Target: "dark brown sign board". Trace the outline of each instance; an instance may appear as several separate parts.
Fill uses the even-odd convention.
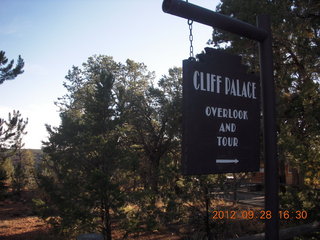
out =
[[[206,53],[198,56],[199,60],[183,60],[183,115],[182,168],[184,174],[200,174],[245,172],[258,171],[260,163],[260,89],[259,78],[254,74],[247,72],[247,67],[241,64],[241,57],[229,54],[224,51],[206,48]]]

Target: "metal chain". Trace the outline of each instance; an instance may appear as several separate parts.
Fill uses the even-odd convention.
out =
[[[190,48],[190,52],[189,54],[190,58],[188,59],[194,59],[193,46],[193,39],[192,28],[193,20],[188,19],[187,23],[188,23],[190,33],[189,34]],[[188,3],[188,0],[185,1]]]
[[[193,38],[192,29],[192,25],[193,21],[192,20],[188,20],[188,23],[190,32],[189,36],[190,46],[190,58],[194,58],[193,47]]]

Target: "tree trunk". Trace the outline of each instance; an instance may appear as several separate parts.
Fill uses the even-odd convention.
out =
[[[299,177],[298,170],[295,168],[293,168],[292,171],[292,183],[294,186],[298,186],[299,184]]]
[[[305,184],[304,182],[305,178],[305,172],[300,169],[299,169],[298,173],[299,177],[298,180],[299,178],[299,183],[298,181],[299,187],[303,188]]]
[[[151,162],[150,171],[150,186],[152,191],[156,194],[158,194],[158,190],[159,174],[159,167],[160,157],[150,157],[150,164]]]
[[[210,222],[209,224],[210,218],[209,220],[210,216],[209,212],[210,202],[209,191],[208,186],[205,186],[205,192],[204,190],[205,196],[203,197],[205,197],[206,213],[206,231],[208,240],[212,240],[212,237],[210,227]]]
[[[234,172],[233,175],[233,187],[232,185],[233,189],[233,204],[234,206],[237,202],[237,194],[238,186],[237,188],[238,183],[237,180],[238,182],[237,176]]]
[[[279,175],[280,179],[280,191],[283,193],[287,192],[286,191],[286,173],[285,162],[284,157],[279,154],[279,158],[280,162],[279,161],[280,165],[279,163],[280,177]]]
[[[107,203],[104,208],[103,217],[102,215],[103,227],[103,235],[105,240],[112,240],[112,234],[111,225],[110,212],[110,208]]]
[[[304,186],[304,178],[305,180],[304,172],[299,169],[295,168],[293,168],[292,171],[293,181],[293,185],[298,186],[301,188],[305,187]]]

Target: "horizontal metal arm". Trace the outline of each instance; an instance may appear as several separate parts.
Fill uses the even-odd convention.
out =
[[[268,32],[263,29],[258,28],[250,24],[241,21],[212,11],[184,1],[178,0],[164,0],[162,6],[163,11],[167,13],[198,22],[209,26],[223,30],[251,39],[261,42],[268,37]]]

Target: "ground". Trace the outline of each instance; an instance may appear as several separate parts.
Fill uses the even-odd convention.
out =
[[[43,236],[48,235],[49,228],[44,221],[37,217],[32,214],[32,210],[23,202],[19,202],[8,200],[0,202],[0,240],[40,240]]]
[[[50,232],[50,227],[40,218],[34,215],[32,208],[30,204],[30,194],[23,192],[21,200],[14,200],[8,199],[0,202],[0,240],[51,240],[55,239]],[[163,233],[155,232],[153,233],[145,233],[134,237],[131,239],[148,240],[179,240],[182,238],[171,233]],[[115,239],[119,239],[122,235],[118,232],[114,232]]]
[[[33,194],[32,192],[23,192],[20,198],[15,199],[11,197],[3,201],[0,201],[0,240],[51,240],[56,239],[50,232],[50,227],[40,218],[35,215],[32,209],[32,205],[31,205]],[[159,231],[142,233],[135,235],[130,235],[128,239],[151,240],[181,240],[183,235],[187,232],[189,227],[175,226],[165,232],[157,232]],[[241,192],[237,196],[244,201],[249,198],[253,199],[257,198],[257,203],[258,207],[263,201],[260,195],[250,195],[250,197],[245,196],[245,198]],[[113,233],[114,239],[122,239],[123,233],[120,231],[115,230]]]
[[[32,210],[31,202],[32,194],[28,193],[23,193],[21,198],[15,200],[13,199],[8,199],[0,202],[0,240],[50,240],[57,239],[50,232],[50,227],[40,218],[36,216]],[[239,204],[235,205],[231,202],[218,202],[216,206],[221,206],[215,209],[225,214],[233,212],[229,209],[233,209],[237,213],[246,213],[250,209],[257,210],[262,209],[263,201],[263,196],[259,193],[251,193],[239,192],[238,194]],[[128,239],[149,240],[182,240],[185,233],[189,231],[189,227],[179,225],[166,230],[165,232],[147,232],[129,236]],[[252,234],[263,231],[263,224],[256,220],[239,221],[231,220],[227,223],[231,224],[234,231],[244,229]],[[113,234],[115,240],[122,239],[123,234],[124,233],[116,229]],[[313,235],[309,238],[304,239],[318,239],[319,235]],[[251,207],[248,206],[249,202],[246,201],[250,201]],[[221,221],[221,219],[216,219],[215,221]]]

